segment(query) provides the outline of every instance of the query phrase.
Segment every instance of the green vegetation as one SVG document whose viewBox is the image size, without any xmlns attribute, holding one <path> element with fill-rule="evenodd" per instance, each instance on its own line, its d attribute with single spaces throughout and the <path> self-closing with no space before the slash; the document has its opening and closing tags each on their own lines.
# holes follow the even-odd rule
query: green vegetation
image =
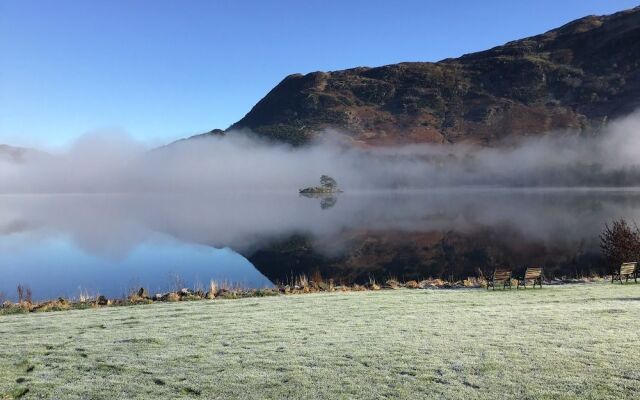
<svg viewBox="0 0 640 400">
<path fill-rule="evenodd" d="M 637 357 L 640 346 L 640 284 L 614 285 L 603 283 L 493 292 L 477 289 L 441 290 L 398 290 L 334 293 L 190 302 L 156 303 L 134 307 L 110 307 L 54 313 L 39 313 L 0 316 L 0 398 L 427 398 L 612 398 L 630 398 L 640 393 L 640 370 Z"/>
</svg>

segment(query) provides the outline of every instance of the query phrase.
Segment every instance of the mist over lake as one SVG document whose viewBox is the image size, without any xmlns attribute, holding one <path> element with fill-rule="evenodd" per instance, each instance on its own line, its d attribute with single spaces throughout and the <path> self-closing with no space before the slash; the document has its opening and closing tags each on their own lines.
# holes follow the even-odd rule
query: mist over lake
<svg viewBox="0 0 640 400">
<path fill-rule="evenodd" d="M 370 147 L 358 145 L 339 132 L 327 133 L 325 140 L 301 147 L 265 141 L 246 131 L 198 137 L 150 150 L 126 135 L 100 131 L 83 136 L 68 150 L 52 153 L 25 148 L 0 158 L 0 258 L 0 290 L 12 297 L 18 284 L 32 288 L 35 298 L 72 297 L 80 294 L 122 296 L 141 286 L 158 293 L 189 287 L 202 287 L 212 280 L 246 288 L 264 288 L 292 281 L 301 276 L 316 276 L 346 284 L 389 279 L 462 279 L 489 274 L 496 267 L 509 266 L 518 272 L 529 266 L 543 266 L 548 277 L 575 277 L 609 273 L 600 253 L 599 235 L 606 223 L 621 218 L 636 222 L 640 208 L 640 173 L 635 158 L 640 118 L 637 113 L 613 122 L 597 136 L 551 134 L 541 137 L 519 139 L 491 149 L 467 144 Z M 333 174 L 342 193 L 298 194 L 299 188 L 317 184 L 320 174 Z"/>
<path fill-rule="evenodd" d="M 638 220 L 640 216 L 640 191 L 636 189 L 460 189 L 423 191 L 362 191 L 310 198 L 287 192 L 192 195 L 147 194 L 131 195 L 0 195 L 0 290 L 12 296 L 17 284 L 30 285 L 36 298 L 78 295 L 81 290 L 115 296 L 125 294 L 133 288 L 144 286 L 153 291 L 169 290 L 174 285 L 195 286 L 213 279 L 248 287 L 268 287 L 299 274 L 321 273 L 324 278 L 345 282 L 364 281 L 371 275 L 381 280 L 389 277 L 418 278 L 474 275 L 477 269 L 503 264 L 519 267 L 539 263 L 547 267 L 550 275 L 569 276 L 599 272 L 603 266 L 600 259 L 598 236 L 606 222 L 619 218 Z"/>
</svg>

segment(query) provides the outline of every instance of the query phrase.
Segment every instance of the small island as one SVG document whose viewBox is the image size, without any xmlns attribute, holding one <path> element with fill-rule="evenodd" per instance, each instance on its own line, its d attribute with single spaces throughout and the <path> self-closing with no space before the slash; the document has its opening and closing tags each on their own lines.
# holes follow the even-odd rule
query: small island
<svg viewBox="0 0 640 400">
<path fill-rule="evenodd" d="M 337 187 L 337 183 L 335 179 L 327 175 L 322 175 L 320 178 L 320 186 L 310 187 L 298 190 L 300 194 L 318 194 L 335 193 L 339 193 L 343 191 Z"/>
</svg>

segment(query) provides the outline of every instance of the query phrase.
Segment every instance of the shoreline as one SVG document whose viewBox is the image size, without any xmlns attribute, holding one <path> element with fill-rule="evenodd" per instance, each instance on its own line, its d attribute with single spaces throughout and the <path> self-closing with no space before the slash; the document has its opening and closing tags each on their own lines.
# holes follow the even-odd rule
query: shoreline
<svg viewBox="0 0 640 400">
<path fill-rule="evenodd" d="M 334 285 L 333 280 L 316 282 L 308 280 L 305 276 L 301 276 L 292 284 L 280 284 L 273 288 L 252 289 L 219 287 L 216 282 L 212 281 L 208 290 L 184 288 L 180 290 L 154 294 L 150 295 L 147 289 L 143 287 L 125 297 L 117 298 L 108 298 L 102 295 L 78 299 L 60 297 L 56 299 L 33 301 L 29 299 L 22 299 L 16 302 L 5 301 L 0 304 L 0 317 L 5 315 L 63 311 L 112 307 L 123 307 L 168 302 L 176 302 L 214 300 L 227 300 L 264 297 L 297 295 L 317 293 L 328 293 L 370 291 L 390 291 L 402 289 L 415 290 L 445 290 L 468 289 L 486 289 L 486 280 L 479 278 L 471 278 L 460 281 L 448 282 L 440 279 L 414 280 L 402 282 L 392 279 L 388 280 L 384 283 L 378 283 L 373 280 L 366 284 Z M 543 281 L 543 286 L 550 286 L 606 282 L 608 277 L 598 277 L 563 279 L 556 278 Z M 500 291 L 507 290 L 524 290 L 531 289 L 530 285 L 524 289 L 517 289 L 516 280 L 512 280 L 514 289 L 495 289 Z"/>
</svg>

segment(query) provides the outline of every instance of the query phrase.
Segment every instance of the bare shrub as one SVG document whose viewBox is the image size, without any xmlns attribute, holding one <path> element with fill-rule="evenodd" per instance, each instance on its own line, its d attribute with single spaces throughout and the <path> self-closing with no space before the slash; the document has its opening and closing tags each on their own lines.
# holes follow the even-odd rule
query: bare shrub
<svg viewBox="0 0 640 400">
<path fill-rule="evenodd" d="M 210 280 L 209 285 L 209 293 L 216 294 L 218 293 L 218 285 L 216 281 L 214 280 Z"/>
<path fill-rule="evenodd" d="M 83 303 L 91 300 L 92 298 L 86 288 L 79 287 L 79 293 L 78 300 Z"/>
<path fill-rule="evenodd" d="M 319 284 L 323 282 L 323 279 L 321 274 L 319 270 L 315 270 L 311 277 L 311 281 L 315 283 L 315 284 Z"/>
<path fill-rule="evenodd" d="M 306 274 L 302 274 L 300 275 L 299 275 L 297 280 L 296 285 L 300 285 L 299 286 L 304 288 L 306 287 L 309 287 L 309 280 Z"/>
<path fill-rule="evenodd" d="M 24 287 L 20 284 L 17 285 L 18 303 L 23 303 L 24 297 Z"/>
<path fill-rule="evenodd" d="M 603 254 L 609 263 L 611 267 L 616 267 L 625 262 L 640 261 L 640 231 L 637 225 L 631 226 L 623 219 L 612 221 L 612 225 L 606 224 L 604 230 L 600 236 L 600 246 Z"/>
<path fill-rule="evenodd" d="M 28 286 L 20 284 L 17 285 L 18 303 L 21 304 L 26 302 L 27 303 L 32 303 L 32 290 Z"/>
</svg>

